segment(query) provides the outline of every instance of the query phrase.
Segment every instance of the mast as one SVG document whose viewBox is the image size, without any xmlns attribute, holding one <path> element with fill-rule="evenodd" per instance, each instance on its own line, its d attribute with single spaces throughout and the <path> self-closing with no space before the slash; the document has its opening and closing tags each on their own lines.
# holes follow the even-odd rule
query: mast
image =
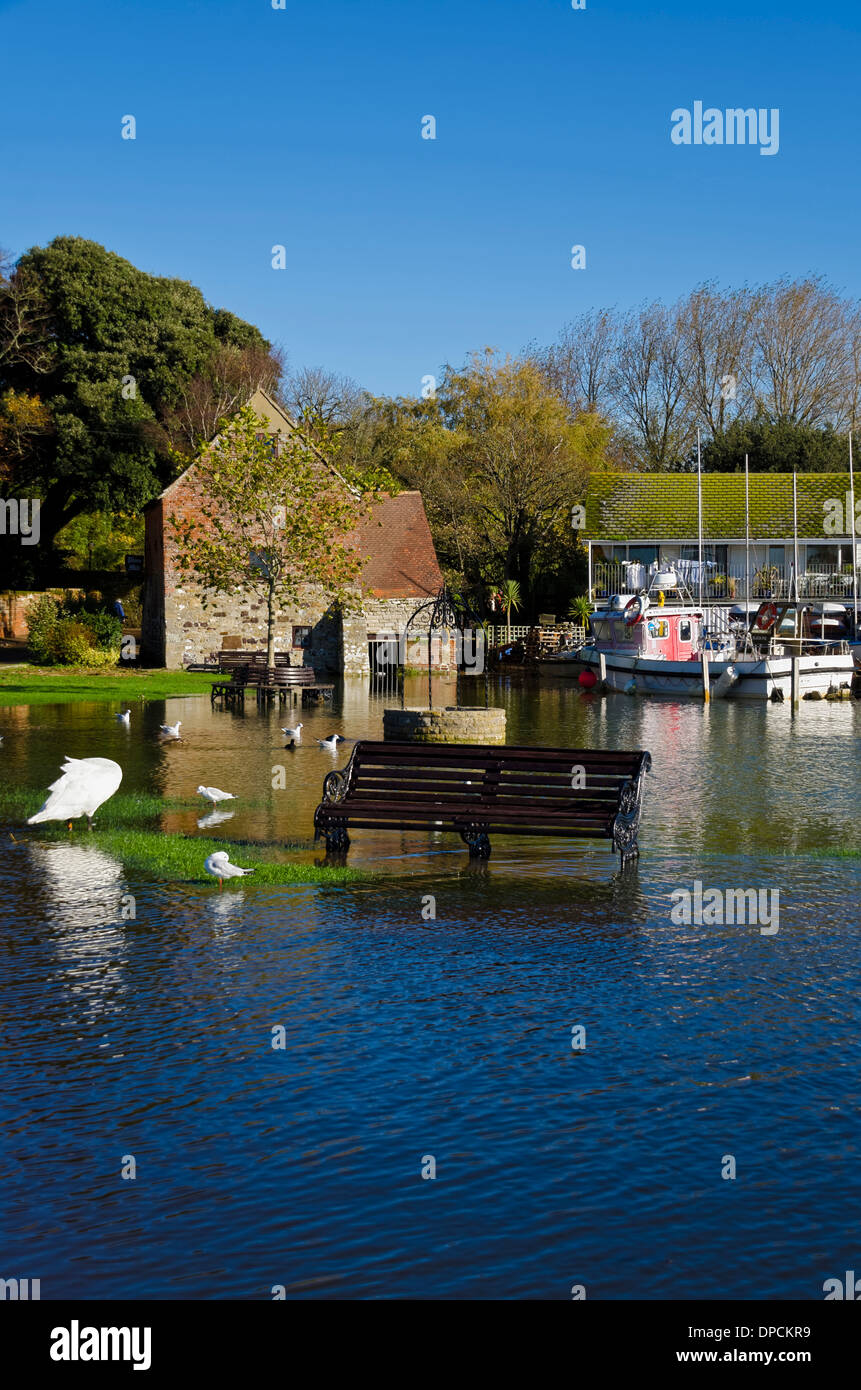
<svg viewBox="0 0 861 1390">
<path fill-rule="evenodd" d="M 749 512 L 749 460 L 747 452 L 745 458 L 745 529 L 746 533 L 745 550 L 745 623 L 747 624 L 749 615 L 750 593 L 750 535 Z"/>
<path fill-rule="evenodd" d="M 697 435 L 698 514 L 698 602 L 701 609 L 703 601 L 703 527 L 702 494 L 701 451 L 701 440 L 700 429 L 698 426 Z"/>
<path fill-rule="evenodd" d="M 853 594 L 853 636 L 857 641 L 858 633 L 858 583 L 856 543 L 854 480 L 852 434 L 850 430 L 849 437 L 849 457 L 850 493 L 852 553 Z"/>
<path fill-rule="evenodd" d="M 798 529 L 797 506 L 797 474 L 794 469 L 793 474 L 793 529 L 794 533 L 793 537 L 794 543 L 794 586 L 795 592 L 794 597 L 797 604 L 799 598 L 798 575 Z"/>
</svg>

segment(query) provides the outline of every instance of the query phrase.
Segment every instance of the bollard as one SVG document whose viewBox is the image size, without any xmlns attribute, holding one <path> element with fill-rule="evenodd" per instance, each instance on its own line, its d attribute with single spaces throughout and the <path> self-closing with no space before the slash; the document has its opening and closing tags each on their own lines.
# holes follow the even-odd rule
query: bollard
<svg viewBox="0 0 861 1390">
<path fill-rule="evenodd" d="M 793 709 L 798 707 L 800 702 L 800 684 L 801 662 L 800 657 L 796 656 L 792 658 L 791 681 L 791 702 Z"/>
</svg>

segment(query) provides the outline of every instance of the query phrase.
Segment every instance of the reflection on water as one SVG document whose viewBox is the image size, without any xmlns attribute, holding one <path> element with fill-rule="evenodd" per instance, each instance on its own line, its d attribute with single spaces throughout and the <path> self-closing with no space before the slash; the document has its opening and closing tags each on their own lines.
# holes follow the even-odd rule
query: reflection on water
<svg viewBox="0 0 861 1390">
<path fill-rule="evenodd" d="M 197 820 L 197 825 L 199 829 L 210 829 L 233 819 L 235 813 L 232 812 L 214 810 Z"/>
<path fill-rule="evenodd" d="M 498 838 L 491 861 L 471 863 L 455 836 L 356 832 L 350 860 L 380 870 L 383 882 L 281 888 L 135 881 L 79 832 L 51 844 L 28 830 L 4 852 L 0 966 L 4 1203 L 2 1265 L 43 1276 L 43 1296 L 266 1298 L 275 1282 L 297 1297 L 568 1297 L 572 1282 L 585 1282 L 588 1298 L 821 1297 L 823 1279 L 858 1264 L 857 1238 L 845 1215 L 859 1195 L 857 1046 L 860 858 L 829 853 L 858 850 L 857 703 L 809 705 L 799 711 L 593 697 L 566 683 L 494 682 L 512 741 L 650 750 L 639 870 L 623 874 L 606 844 Z M 214 782 L 235 791 L 224 839 L 298 842 L 311 861 L 312 817 L 326 771 L 347 761 L 350 743 L 334 759 L 313 741 L 338 729 L 351 737 L 380 736 L 383 703 L 354 681 L 329 709 L 303 711 L 303 745 L 284 752 L 285 712 L 212 713 L 207 700 L 179 699 L 135 710 L 135 740 L 98 705 L 5 711 L 4 777 L 39 790 L 55 777 L 60 754 L 114 756 L 124 768 L 123 791 L 152 791 L 188 804 L 163 816 L 164 828 L 211 835 L 216 822 L 199 814 L 196 786 Z M 671 893 L 694 882 L 780 890 L 780 930 L 672 924 Z M 122 1153 L 138 1157 L 135 1187 L 117 1178 Z M 180 718 L 184 740 L 160 744 L 157 726 Z M 739 1179 L 722 1181 L 721 1159 L 734 1153 Z M 421 1180 L 424 1154 L 436 1156 L 437 1180 Z M 571 1048 L 572 1028 L 585 1028 L 586 1048 Z"/>
</svg>

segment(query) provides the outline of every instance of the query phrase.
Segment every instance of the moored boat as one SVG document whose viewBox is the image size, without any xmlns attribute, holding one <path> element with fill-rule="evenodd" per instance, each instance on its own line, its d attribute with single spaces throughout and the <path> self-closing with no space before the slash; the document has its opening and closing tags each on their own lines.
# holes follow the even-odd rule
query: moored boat
<svg viewBox="0 0 861 1390">
<path fill-rule="evenodd" d="M 592 637 L 576 649 L 555 655 L 540 664 L 544 673 L 579 678 L 585 673 L 603 682 L 606 688 L 629 694 L 701 696 L 704 688 L 703 663 L 707 660 L 710 692 L 719 699 L 788 700 L 792 697 L 793 662 L 798 661 L 799 696 L 816 698 L 851 690 L 856 663 L 846 638 L 829 635 L 835 619 L 818 605 L 793 601 L 760 603 L 751 619 L 731 620 L 682 602 L 665 603 L 662 591 L 656 603 L 649 593 L 614 595 L 591 616 Z"/>
</svg>

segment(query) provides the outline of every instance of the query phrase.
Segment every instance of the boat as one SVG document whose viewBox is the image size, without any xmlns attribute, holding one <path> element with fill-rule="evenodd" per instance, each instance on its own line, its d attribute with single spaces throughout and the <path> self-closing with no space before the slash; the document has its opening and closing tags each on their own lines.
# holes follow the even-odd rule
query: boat
<svg viewBox="0 0 861 1390">
<path fill-rule="evenodd" d="M 717 698 L 779 701 L 792 699 L 793 660 L 799 660 L 799 696 L 813 699 L 851 692 L 856 663 L 848 641 L 841 635 L 830 635 L 837 616 L 822 610 L 830 606 L 793 600 L 760 602 L 752 616 L 733 617 L 724 609 L 705 609 L 684 598 L 667 602 L 666 591 L 680 588 L 675 576 L 661 572 L 653 575 L 648 590 L 611 596 L 590 618 L 591 637 L 579 646 L 540 661 L 543 674 L 573 677 L 588 687 L 601 680 L 608 689 L 630 694 L 703 697 L 703 661 L 708 663 L 710 694 Z M 664 587 L 655 593 L 658 579 Z"/>
</svg>

